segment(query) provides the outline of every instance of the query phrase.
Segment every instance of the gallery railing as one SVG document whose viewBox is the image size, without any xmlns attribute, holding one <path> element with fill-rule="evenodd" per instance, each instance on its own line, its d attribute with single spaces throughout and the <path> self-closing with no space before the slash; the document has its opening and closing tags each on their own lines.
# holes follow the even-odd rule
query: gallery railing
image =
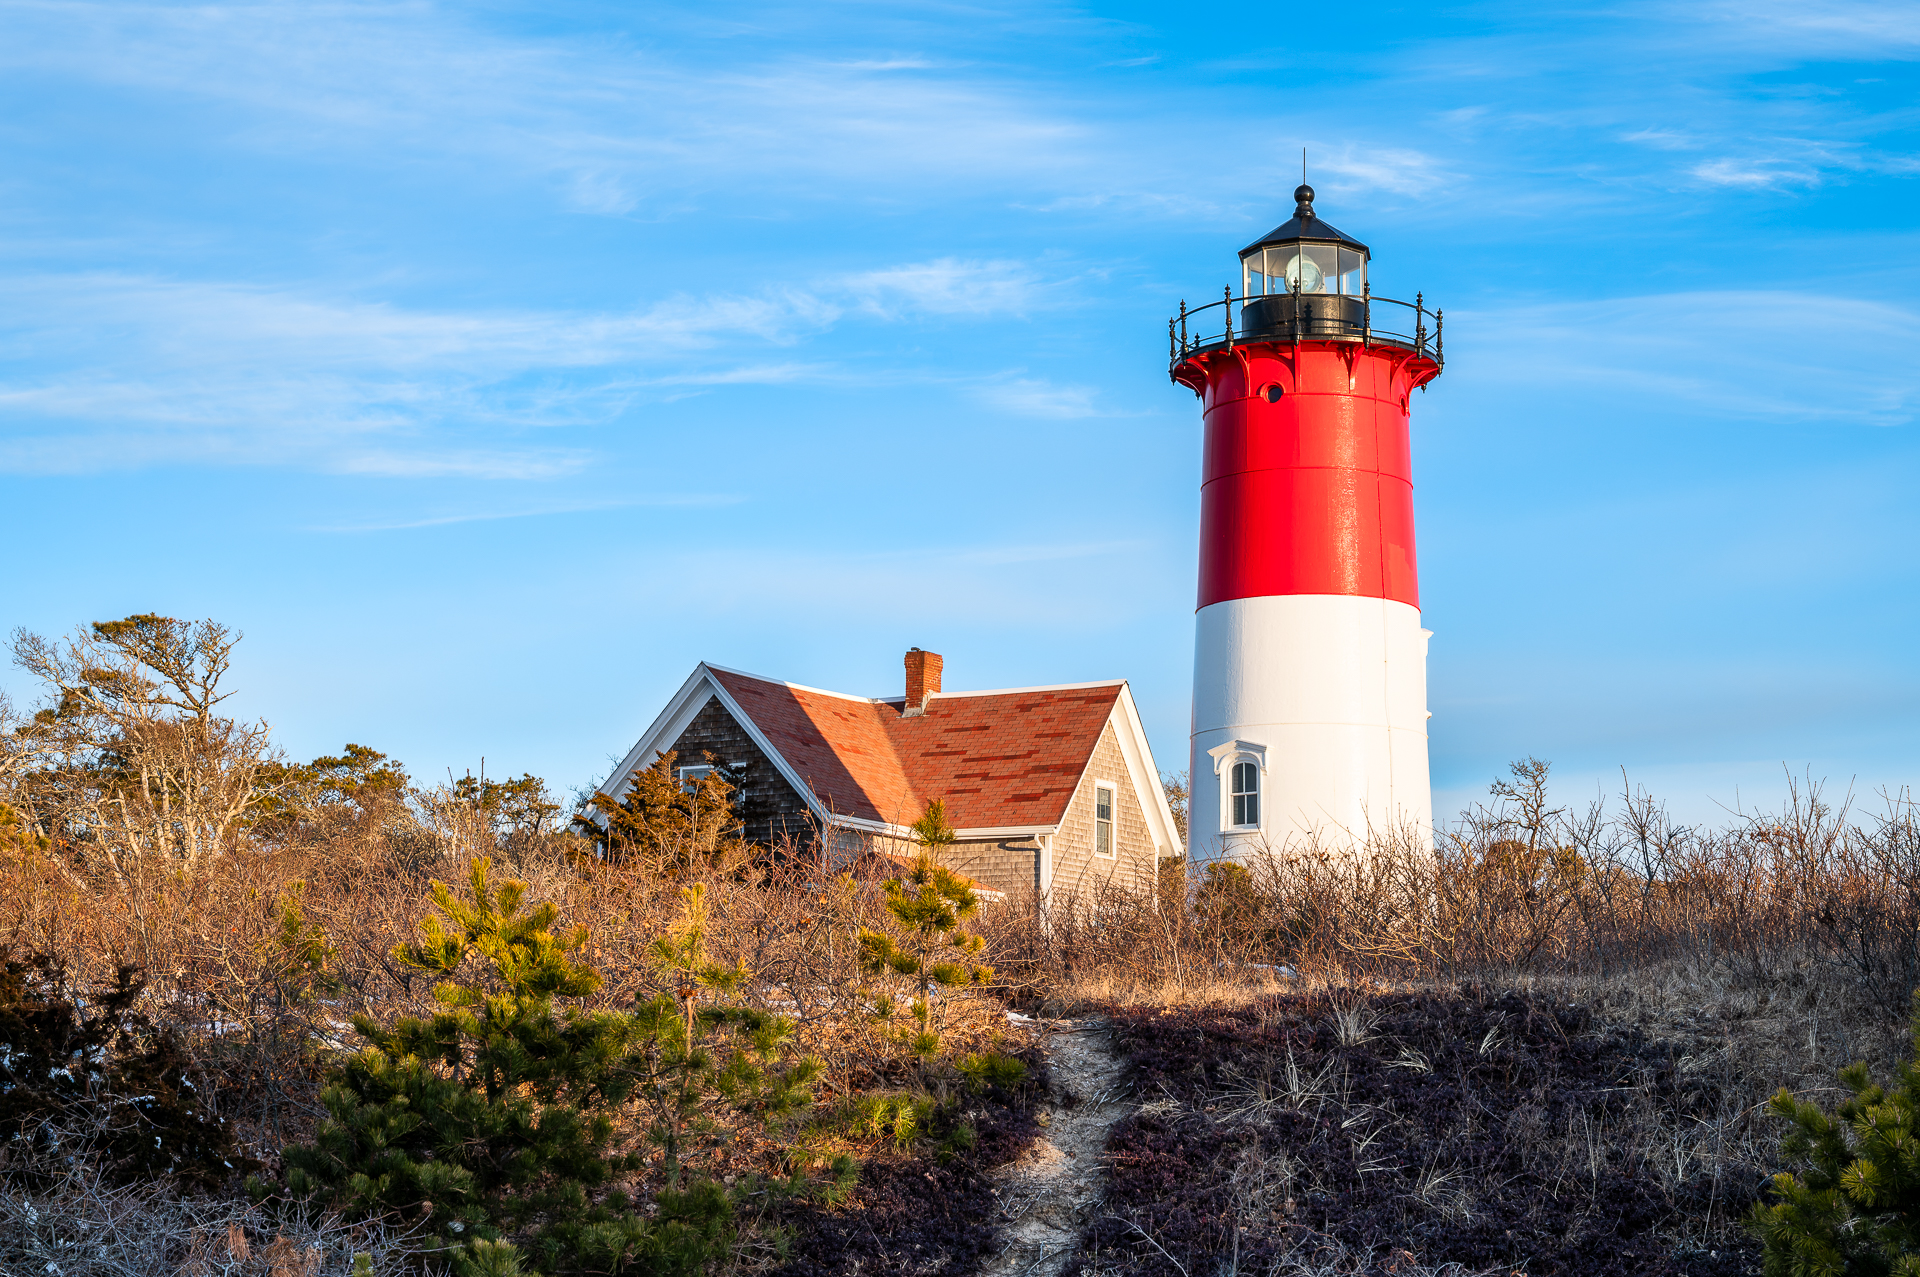
<svg viewBox="0 0 1920 1277">
<path fill-rule="evenodd" d="M 1227 287 L 1222 300 L 1191 309 L 1182 300 L 1179 313 L 1168 321 L 1171 369 L 1196 354 L 1251 342 L 1342 341 L 1398 347 L 1444 367 L 1443 312 L 1425 310 L 1423 292 L 1411 303 L 1379 296 L 1293 293 L 1235 297 Z M 1375 314 L 1376 305 L 1401 308 Z M 1411 332 L 1396 331 L 1412 318 Z"/>
</svg>

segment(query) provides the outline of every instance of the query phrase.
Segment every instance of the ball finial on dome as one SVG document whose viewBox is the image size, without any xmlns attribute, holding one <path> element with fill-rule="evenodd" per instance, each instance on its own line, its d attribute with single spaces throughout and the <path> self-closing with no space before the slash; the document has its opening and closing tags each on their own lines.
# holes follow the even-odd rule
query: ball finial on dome
<svg viewBox="0 0 1920 1277">
<path fill-rule="evenodd" d="M 1304 183 L 1295 189 L 1294 195 L 1296 202 L 1295 217 L 1304 218 L 1313 216 L 1312 202 L 1315 196 L 1314 188 Z"/>
</svg>

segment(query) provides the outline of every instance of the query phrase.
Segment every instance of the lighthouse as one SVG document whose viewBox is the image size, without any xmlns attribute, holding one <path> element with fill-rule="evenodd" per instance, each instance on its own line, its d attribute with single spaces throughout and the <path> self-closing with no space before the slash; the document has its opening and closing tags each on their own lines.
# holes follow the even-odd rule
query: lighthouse
<svg viewBox="0 0 1920 1277">
<path fill-rule="evenodd" d="M 1191 753 L 1189 846 L 1194 860 L 1239 859 L 1262 849 L 1351 847 L 1366 837 L 1431 839 L 1426 692 L 1427 630 L 1422 626 L 1416 564 L 1409 431 L 1410 395 L 1439 374 L 1443 364 L 1441 312 L 1371 293 L 1368 247 L 1317 217 L 1312 187 L 1301 185 L 1293 218 L 1240 252 L 1239 292 L 1190 310 L 1184 301 L 1169 328 L 1171 377 L 1201 399 L 1204 427 Z"/>
</svg>

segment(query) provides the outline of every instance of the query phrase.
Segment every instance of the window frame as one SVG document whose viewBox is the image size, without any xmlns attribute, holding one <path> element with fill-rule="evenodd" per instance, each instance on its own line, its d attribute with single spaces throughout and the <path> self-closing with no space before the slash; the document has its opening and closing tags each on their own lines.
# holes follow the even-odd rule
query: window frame
<svg viewBox="0 0 1920 1277">
<path fill-rule="evenodd" d="M 1264 831 L 1268 805 L 1265 801 L 1267 771 L 1267 746 L 1253 741 L 1231 740 L 1206 751 L 1212 756 L 1218 789 L 1218 833 L 1225 835 L 1257 833 Z M 1256 823 L 1243 825 L 1233 823 L 1233 770 L 1241 763 L 1253 764 L 1258 802 Z"/>
<path fill-rule="evenodd" d="M 1118 798 L 1120 787 L 1115 781 L 1095 777 L 1093 788 L 1092 814 L 1093 820 L 1093 831 L 1091 850 L 1093 856 L 1101 859 L 1118 860 Z M 1109 794 L 1109 817 L 1103 822 L 1099 815 L 1099 796 L 1103 789 Z M 1100 830 L 1103 823 L 1108 827 L 1108 852 L 1100 852 Z"/>
<path fill-rule="evenodd" d="M 676 778 L 683 792 L 693 792 L 694 785 L 701 779 L 720 770 L 715 764 L 694 764 L 676 767 Z"/>
<path fill-rule="evenodd" d="M 1226 769 L 1228 811 L 1223 814 L 1227 829 L 1236 832 L 1257 830 L 1263 827 L 1263 780 L 1262 769 L 1257 761 L 1248 755 L 1236 756 Z M 1250 821 L 1239 819 L 1243 799 L 1250 799 L 1254 818 Z M 1250 782 L 1250 789 L 1239 789 L 1237 782 L 1241 777 L 1243 767 Z"/>
</svg>

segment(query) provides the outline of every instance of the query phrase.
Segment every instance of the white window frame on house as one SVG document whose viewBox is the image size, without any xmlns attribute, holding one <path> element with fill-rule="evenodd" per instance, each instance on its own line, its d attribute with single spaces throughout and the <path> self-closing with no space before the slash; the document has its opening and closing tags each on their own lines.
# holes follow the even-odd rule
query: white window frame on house
<svg viewBox="0 0 1920 1277">
<path fill-rule="evenodd" d="M 1268 805 L 1265 801 L 1267 767 L 1265 746 L 1252 742 L 1235 740 L 1208 750 L 1215 761 L 1215 770 L 1219 788 L 1219 824 L 1221 833 L 1243 833 L 1258 832 L 1263 829 Z M 1252 764 L 1254 771 L 1255 822 L 1244 824 L 1234 823 L 1234 770 L 1241 764 Z"/>
<path fill-rule="evenodd" d="M 1094 830 L 1092 847 L 1094 856 L 1105 859 L 1117 859 L 1118 849 L 1117 816 L 1119 787 L 1115 781 L 1096 778 L 1094 782 L 1093 809 Z M 1100 794 L 1103 789 L 1108 795 L 1108 817 L 1103 821 L 1100 816 Z M 1100 851 L 1100 837 L 1103 824 L 1106 828 L 1108 851 Z"/>
<path fill-rule="evenodd" d="M 677 767 L 677 777 L 683 790 L 690 791 L 699 780 L 715 772 L 716 766 L 709 764 L 701 764 Z"/>
</svg>

